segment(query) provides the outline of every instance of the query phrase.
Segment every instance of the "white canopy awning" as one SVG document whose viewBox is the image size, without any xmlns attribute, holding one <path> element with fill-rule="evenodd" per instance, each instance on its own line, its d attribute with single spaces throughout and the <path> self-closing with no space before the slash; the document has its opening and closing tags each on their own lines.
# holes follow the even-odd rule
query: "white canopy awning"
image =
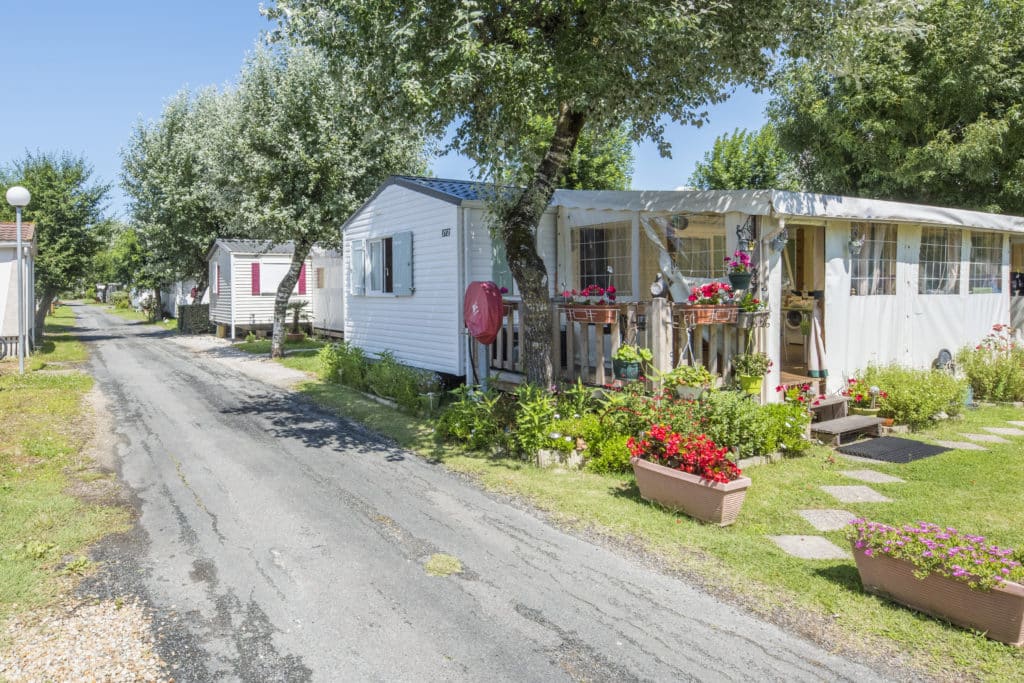
<svg viewBox="0 0 1024 683">
<path fill-rule="evenodd" d="M 765 190 L 695 191 L 598 191 L 556 190 L 550 204 L 571 209 L 580 209 L 661 213 L 714 213 L 737 212 L 753 215 L 793 218 L 814 218 L 924 224 L 983 229 L 1024 234 L 1024 217 L 889 201 L 819 194 Z"/>
</svg>

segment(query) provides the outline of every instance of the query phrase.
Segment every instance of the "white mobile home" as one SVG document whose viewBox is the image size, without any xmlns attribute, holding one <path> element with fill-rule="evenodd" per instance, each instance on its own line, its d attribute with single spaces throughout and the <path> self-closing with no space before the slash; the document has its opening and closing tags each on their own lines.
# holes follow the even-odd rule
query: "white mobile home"
<svg viewBox="0 0 1024 683">
<path fill-rule="evenodd" d="M 416 177 L 392 176 L 342 227 L 346 281 L 344 338 L 374 355 L 390 349 L 402 363 L 452 375 L 466 375 L 469 359 L 463 317 L 463 296 L 470 281 L 492 280 L 508 288 L 511 300 L 516 294 L 501 245 L 492 241 L 486 209 L 489 184 Z M 538 231 L 538 247 L 550 273 L 555 271 L 555 215 L 553 209 L 545 213 Z M 549 290 L 554 294 L 554 283 L 549 281 Z"/>
<path fill-rule="evenodd" d="M 312 269 L 312 306 L 316 313 L 311 319 L 314 333 L 332 337 L 344 336 L 344 292 L 345 274 L 342 250 L 314 248 L 311 259 Z"/>
<path fill-rule="evenodd" d="M 208 250 L 210 319 L 212 323 L 230 328 L 230 335 L 233 339 L 239 330 L 266 330 L 272 326 L 276 291 L 290 264 L 293 248 L 292 243 L 274 244 L 262 241 L 219 239 Z M 309 301 L 311 258 L 306 258 L 292 296 L 292 301 L 304 300 Z M 313 303 L 303 312 L 313 321 L 317 313 Z"/>
<path fill-rule="evenodd" d="M 16 224 L 3 222 L 0 226 L 0 341 L 5 345 L 6 353 L 13 356 L 17 354 L 18 330 L 18 307 L 17 228 Z M 35 228 L 33 223 L 22 223 L 22 243 L 23 247 L 22 268 L 23 297 L 21 301 L 24 319 L 24 326 L 31 344 L 35 332 L 34 315 L 35 292 L 34 287 L 34 260 L 36 253 Z"/>
</svg>

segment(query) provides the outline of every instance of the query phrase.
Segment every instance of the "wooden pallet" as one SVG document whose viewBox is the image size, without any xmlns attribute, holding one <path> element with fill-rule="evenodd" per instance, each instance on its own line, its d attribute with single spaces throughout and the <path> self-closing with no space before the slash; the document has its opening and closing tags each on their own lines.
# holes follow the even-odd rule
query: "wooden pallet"
<svg viewBox="0 0 1024 683">
<path fill-rule="evenodd" d="M 839 446 L 849 442 L 851 438 L 863 435 L 874 436 L 881 436 L 882 419 L 876 417 L 853 415 L 810 424 L 810 428 L 812 437 L 820 440 L 828 446 Z"/>
</svg>

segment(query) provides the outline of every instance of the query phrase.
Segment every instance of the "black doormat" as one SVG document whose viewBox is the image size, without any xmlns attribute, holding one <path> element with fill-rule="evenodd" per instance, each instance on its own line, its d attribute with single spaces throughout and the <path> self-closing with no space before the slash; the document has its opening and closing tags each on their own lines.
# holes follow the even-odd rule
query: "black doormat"
<svg viewBox="0 0 1024 683">
<path fill-rule="evenodd" d="M 918 441 L 896 437 L 878 437 L 864 440 L 846 445 L 840 446 L 837 450 L 841 453 L 894 463 L 906 463 L 939 454 L 951 449 L 944 447 L 925 443 Z"/>
</svg>

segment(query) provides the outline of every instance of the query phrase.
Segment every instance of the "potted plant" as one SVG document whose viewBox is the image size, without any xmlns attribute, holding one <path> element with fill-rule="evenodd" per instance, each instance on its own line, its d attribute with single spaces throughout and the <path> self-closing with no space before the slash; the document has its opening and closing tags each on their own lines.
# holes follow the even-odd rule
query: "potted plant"
<svg viewBox="0 0 1024 683">
<path fill-rule="evenodd" d="M 642 363 L 649 363 L 652 359 L 652 352 L 644 347 L 627 344 L 621 344 L 612 355 L 613 373 L 616 378 L 625 381 L 639 379 Z"/>
<path fill-rule="evenodd" d="M 737 327 L 744 328 L 760 327 L 767 324 L 768 311 L 767 304 L 758 298 L 757 299 L 752 292 L 748 291 L 737 301 L 738 308 L 737 321 Z"/>
<path fill-rule="evenodd" d="M 742 389 L 749 394 L 757 395 L 761 394 L 764 375 L 768 373 L 773 364 L 767 355 L 762 352 L 736 354 L 732 359 L 733 368 Z"/>
<path fill-rule="evenodd" d="M 733 323 L 737 320 L 738 308 L 733 300 L 734 289 L 728 283 L 720 282 L 713 282 L 693 287 L 686 303 L 683 307 L 683 322 L 688 326 L 708 324 Z"/>
<path fill-rule="evenodd" d="M 304 310 L 309 303 L 308 301 L 294 301 L 288 303 L 287 307 L 292 312 L 292 323 L 291 330 L 286 335 L 286 341 L 291 342 L 300 342 L 304 340 L 305 336 L 300 330 L 300 318 L 305 321 L 308 317 Z"/>
<path fill-rule="evenodd" d="M 573 304 L 565 308 L 567 320 L 593 324 L 608 324 L 613 323 L 618 319 L 619 309 L 615 306 L 616 290 L 614 286 L 604 288 L 597 285 L 589 285 L 580 291 L 574 290 L 563 290 L 563 298 L 567 300 L 571 299 Z"/>
<path fill-rule="evenodd" d="M 752 480 L 741 476 L 741 469 L 726 456 L 728 449 L 717 445 L 704 434 L 685 436 L 675 432 L 666 424 L 653 424 L 638 438 L 631 437 L 626 441 L 641 498 L 681 511 L 694 518 L 724 526 L 734 523 Z"/>
<path fill-rule="evenodd" d="M 680 398 L 693 400 L 698 398 L 703 392 L 709 388 L 714 377 L 703 365 L 681 365 L 666 373 L 660 378 L 666 388 L 675 387 Z"/>
<path fill-rule="evenodd" d="M 746 290 L 749 288 L 752 276 L 751 267 L 751 257 L 748 252 L 741 250 L 736 250 L 731 258 L 726 256 L 724 260 L 728 269 L 728 276 L 730 283 L 735 290 Z"/>
<path fill-rule="evenodd" d="M 847 386 L 842 393 L 849 399 L 849 412 L 854 415 L 860 415 L 877 417 L 880 409 L 877 405 L 878 398 L 887 398 L 888 394 L 875 386 L 870 386 L 862 379 L 850 378 Z"/>
<path fill-rule="evenodd" d="M 896 527 L 858 519 L 851 522 L 847 535 L 853 547 L 855 561 L 865 590 L 888 598 L 903 605 L 961 626 L 983 632 L 990 639 L 1020 647 L 1024 644 L 1024 569 L 1021 563 L 1021 554 L 992 544 L 983 537 L 926 522 Z"/>
</svg>

